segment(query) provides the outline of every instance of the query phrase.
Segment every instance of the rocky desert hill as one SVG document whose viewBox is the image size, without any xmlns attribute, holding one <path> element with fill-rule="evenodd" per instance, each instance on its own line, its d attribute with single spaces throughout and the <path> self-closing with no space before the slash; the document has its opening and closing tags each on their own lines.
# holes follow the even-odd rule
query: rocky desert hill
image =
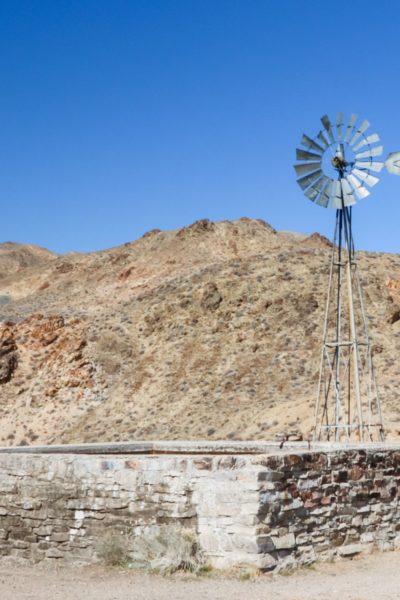
<svg viewBox="0 0 400 600">
<path fill-rule="evenodd" d="M 9 243 L 0 244 L 0 445 L 149 439 L 273 439 L 278 432 L 297 430 L 307 436 L 311 426 L 318 371 L 326 286 L 330 257 L 330 243 L 316 233 L 309 237 L 276 231 L 264 221 L 244 219 L 214 223 L 204 219 L 178 231 L 151 231 L 138 240 L 100 253 L 57 255 L 40 248 Z M 376 368 L 387 433 L 396 440 L 400 433 L 400 369 L 398 358 L 400 347 L 400 255 L 360 252 L 358 258 L 364 285 Z"/>
</svg>

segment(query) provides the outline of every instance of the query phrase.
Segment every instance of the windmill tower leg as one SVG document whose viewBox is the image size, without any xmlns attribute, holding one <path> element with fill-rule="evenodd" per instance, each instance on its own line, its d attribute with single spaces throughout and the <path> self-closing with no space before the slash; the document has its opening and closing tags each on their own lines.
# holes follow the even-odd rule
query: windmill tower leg
<svg viewBox="0 0 400 600">
<path fill-rule="evenodd" d="M 350 329 L 350 340 L 351 345 L 350 349 L 351 355 L 349 359 L 353 366 L 353 374 L 355 403 L 358 417 L 358 436 L 360 441 L 363 440 L 364 430 L 364 424 L 362 407 L 361 403 L 360 380 L 360 371 L 362 367 L 360 361 L 356 326 L 354 306 L 353 289 L 353 276 L 352 271 L 356 266 L 354 252 L 352 245 L 351 224 L 351 208 L 343 206 L 342 211 L 343 215 L 346 243 L 346 250 L 347 254 L 346 267 L 348 298 L 348 306 L 349 314 L 348 314 Z"/>
<path fill-rule="evenodd" d="M 365 315 L 361 283 L 358 273 L 352 234 L 351 208 L 344 206 L 336 211 L 336 222 L 329 280 L 319 378 L 314 423 L 314 439 L 320 440 L 353 441 L 383 440 L 383 429 L 379 398 L 373 369 L 371 347 Z"/>
</svg>

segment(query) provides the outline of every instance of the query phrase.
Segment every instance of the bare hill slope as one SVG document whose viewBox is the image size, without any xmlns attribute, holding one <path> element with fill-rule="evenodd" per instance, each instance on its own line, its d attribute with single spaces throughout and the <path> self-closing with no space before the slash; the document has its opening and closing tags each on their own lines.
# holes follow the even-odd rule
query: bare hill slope
<svg viewBox="0 0 400 600">
<path fill-rule="evenodd" d="M 276 231 L 263 221 L 242 219 L 238 221 L 214 223 L 204 220 L 177 231 L 152 231 L 136 241 L 103 252 L 57 256 L 45 250 L 6 243 L 0 246 L 0 444 L 13 444 L 181 438 L 272 439 L 277 432 L 296 429 L 307 435 L 310 428 L 318 374 L 321 335 L 330 252 L 329 242 L 317 234 L 307 237 Z M 397 358 L 400 347 L 400 256 L 380 253 L 358 253 L 374 347 L 374 357 L 387 431 L 393 439 L 400 433 L 399 391 L 400 371 Z"/>
</svg>

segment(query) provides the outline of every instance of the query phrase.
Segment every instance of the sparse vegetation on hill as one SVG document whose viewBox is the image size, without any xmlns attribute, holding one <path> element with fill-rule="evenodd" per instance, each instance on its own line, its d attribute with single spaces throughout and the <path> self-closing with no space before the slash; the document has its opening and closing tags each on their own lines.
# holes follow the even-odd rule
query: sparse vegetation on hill
<svg viewBox="0 0 400 600">
<path fill-rule="evenodd" d="M 151 231 L 138 240 L 103 252 L 59 256 L 35 247 L 7 243 L 0 246 L 0 445 L 147 439 L 273 439 L 277 432 L 297 430 L 307 436 L 310 429 L 318 374 L 321 335 L 331 243 L 317 233 L 309 237 L 278 232 L 261 220 L 242 219 L 232 222 L 200 221 L 177 231 Z M 376 369 L 388 435 L 397 439 L 400 431 L 399 391 L 400 371 L 397 359 L 400 347 L 400 256 L 380 253 L 359 253 L 359 263 L 364 284 Z"/>
</svg>

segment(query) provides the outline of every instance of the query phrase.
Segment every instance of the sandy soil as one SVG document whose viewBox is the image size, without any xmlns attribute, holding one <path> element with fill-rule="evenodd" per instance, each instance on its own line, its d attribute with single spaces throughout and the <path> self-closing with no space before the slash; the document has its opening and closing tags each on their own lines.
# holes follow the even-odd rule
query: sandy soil
<svg viewBox="0 0 400 600">
<path fill-rule="evenodd" d="M 98 568 L 57 568 L 0 566 L 0 599 L 6 600 L 188 600 L 257 600 L 323 600 L 329 599 L 352 600 L 397 600 L 400 596 L 400 583 L 398 575 L 399 552 L 392 552 L 334 564 L 320 564 L 315 569 L 303 570 L 288 576 L 279 575 L 273 577 L 267 575 L 244 581 L 236 578 L 224 578 L 214 575 L 197 578 L 190 576 L 157 577 L 117 570 L 105 570 Z"/>
</svg>

